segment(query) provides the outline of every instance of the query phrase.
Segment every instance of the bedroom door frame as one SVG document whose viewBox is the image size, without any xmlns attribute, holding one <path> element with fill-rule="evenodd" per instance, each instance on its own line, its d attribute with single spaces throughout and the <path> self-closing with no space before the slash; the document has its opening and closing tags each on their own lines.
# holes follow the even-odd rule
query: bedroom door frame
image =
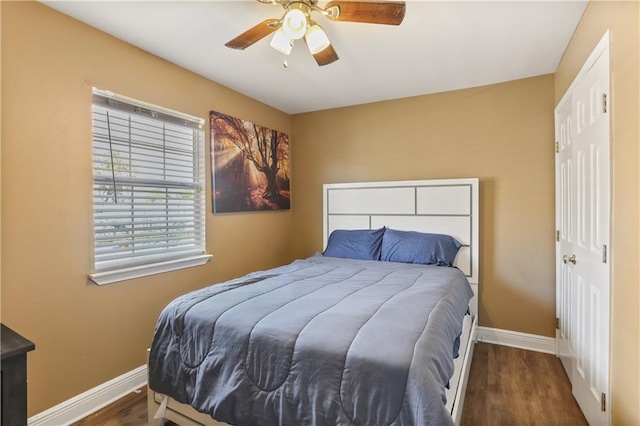
<svg viewBox="0 0 640 426">
<path fill-rule="evenodd" d="M 555 109 L 556 150 L 556 350 L 572 384 L 573 394 L 590 424 L 610 424 L 610 340 L 611 246 L 610 242 L 611 216 L 611 125 L 609 32 L 607 31 L 593 51 Z"/>
</svg>

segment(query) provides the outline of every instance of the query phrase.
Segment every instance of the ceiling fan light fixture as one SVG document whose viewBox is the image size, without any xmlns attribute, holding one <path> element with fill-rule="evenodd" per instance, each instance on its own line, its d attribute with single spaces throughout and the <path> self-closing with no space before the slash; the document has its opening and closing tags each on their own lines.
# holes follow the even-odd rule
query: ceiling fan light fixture
<svg viewBox="0 0 640 426">
<path fill-rule="evenodd" d="M 286 35 L 282 28 L 280 28 L 275 32 L 270 44 L 273 48 L 277 50 L 286 55 L 289 55 L 292 49 L 293 45 L 293 40 Z"/>
<path fill-rule="evenodd" d="M 319 25 L 315 24 L 310 26 L 305 35 L 305 40 L 309 48 L 310 52 L 314 55 L 322 51 L 327 48 L 331 44 L 326 34 Z"/>
<path fill-rule="evenodd" d="M 284 32 L 289 38 L 294 39 L 300 39 L 305 36 L 307 29 L 307 18 L 304 12 L 299 9 L 295 8 L 288 11 L 285 15 L 283 19 L 282 28 Z"/>
<path fill-rule="evenodd" d="M 242 50 L 256 43 L 269 35 L 273 34 L 270 45 L 280 52 L 289 55 L 296 40 L 304 39 L 317 64 L 323 66 L 337 61 L 339 58 L 323 29 L 318 26 L 313 18 L 314 14 L 323 16 L 331 21 L 391 25 L 399 25 L 403 22 L 406 11 L 406 0 L 331 0 L 323 7 L 318 5 L 318 0 L 257 0 L 263 3 L 278 5 L 283 8 L 284 12 L 280 19 L 274 18 L 266 19 L 250 28 L 224 45 L 230 48 Z"/>
</svg>

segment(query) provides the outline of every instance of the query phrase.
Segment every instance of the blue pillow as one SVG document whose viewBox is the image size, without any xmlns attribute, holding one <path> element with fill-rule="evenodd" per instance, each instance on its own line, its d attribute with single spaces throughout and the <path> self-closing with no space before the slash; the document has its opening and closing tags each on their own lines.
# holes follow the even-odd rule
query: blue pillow
<svg viewBox="0 0 640 426">
<path fill-rule="evenodd" d="M 380 260 L 382 239 L 385 229 L 384 227 L 376 230 L 334 230 L 329 237 L 327 245 L 323 256 L 364 260 Z"/>
<path fill-rule="evenodd" d="M 459 242 L 449 235 L 420 233 L 412 231 L 402 231 L 387 229 L 383 235 L 381 251 L 381 260 L 385 261 L 407 263 L 446 266 L 452 266 L 458 251 L 461 246 Z"/>
</svg>

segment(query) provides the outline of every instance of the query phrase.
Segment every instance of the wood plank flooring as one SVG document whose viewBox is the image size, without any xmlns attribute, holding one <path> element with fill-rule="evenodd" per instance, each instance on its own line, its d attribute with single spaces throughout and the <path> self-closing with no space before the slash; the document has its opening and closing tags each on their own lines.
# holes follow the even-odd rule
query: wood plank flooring
<svg viewBox="0 0 640 426">
<path fill-rule="evenodd" d="M 559 359 L 554 355 L 535 352 L 484 343 L 476 343 L 465 400 L 462 423 L 463 426 L 482 425 L 589 425 L 572 395 L 571 385 Z"/>
<path fill-rule="evenodd" d="M 146 398 L 147 394 L 146 387 L 144 387 L 107 406 L 93 414 L 77 422 L 72 424 L 72 426 L 139 426 L 147 424 L 147 413 Z"/>
<path fill-rule="evenodd" d="M 588 424 L 571 393 L 571 386 L 559 359 L 552 355 L 478 342 L 475 347 L 475 351 L 468 384 L 462 422 L 462 426 L 557 425 L 579 426 Z M 140 426 L 146 424 L 146 389 L 141 389 L 139 393 L 133 393 L 109 406 L 74 424 L 71 426 Z"/>
</svg>

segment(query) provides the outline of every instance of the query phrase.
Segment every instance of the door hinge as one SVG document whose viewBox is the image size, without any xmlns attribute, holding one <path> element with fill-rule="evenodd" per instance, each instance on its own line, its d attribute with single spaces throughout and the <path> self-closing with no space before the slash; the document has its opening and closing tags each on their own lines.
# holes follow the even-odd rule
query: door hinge
<svg viewBox="0 0 640 426">
<path fill-rule="evenodd" d="M 604 412 L 606 411 L 606 395 L 605 393 L 601 393 L 601 411 Z"/>
<path fill-rule="evenodd" d="M 556 230 L 556 241 L 559 242 L 560 240 L 560 231 L 558 230 Z"/>
<path fill-rule="evenodd" d="M 555 152 L 558 153 L 560 152 L 559 148 L 559 144 L 556 140 L 555 145 Z"/>
<path fill-rule="evenodd" d="M 557 316 L 555 319 L 556 321 L 556 329 L 560 329 L 560 320 Z"/>
<path fill-rule="evenodd" d="M 607 111 L 607 94 L 605 93 L 603 93 L 602 98 L 602 103 L 603 113 L 606 113 Z"/>
<path fill-rule="evenodd" d="M 607 263 L 607 245 L 603 245 L 602 259 L 602 263 Z"/>
</svg>

